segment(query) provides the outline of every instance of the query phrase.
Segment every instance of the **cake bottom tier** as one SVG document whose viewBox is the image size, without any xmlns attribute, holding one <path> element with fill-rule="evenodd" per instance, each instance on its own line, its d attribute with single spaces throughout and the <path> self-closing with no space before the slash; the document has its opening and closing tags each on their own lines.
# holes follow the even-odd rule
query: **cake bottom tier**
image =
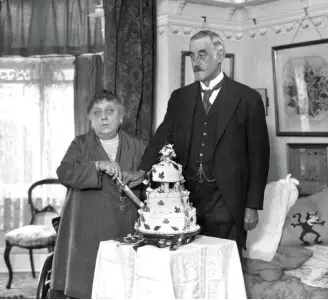
<svg viewBox="0 0 328 300">
<path fill-rule="evenodd" d="M 161 214 L 157 213 L 147 212 L 140 210 L 139 213 L 140 215 L 135 228 L 136 229 L 142 232 L 158 234 L 176 234 L 197 231 L 199 227 L 196 222 L 196 212 L 195 208 L 190 209 L 187 215 L 184 213 L 179 213 Z"/>
</svg>

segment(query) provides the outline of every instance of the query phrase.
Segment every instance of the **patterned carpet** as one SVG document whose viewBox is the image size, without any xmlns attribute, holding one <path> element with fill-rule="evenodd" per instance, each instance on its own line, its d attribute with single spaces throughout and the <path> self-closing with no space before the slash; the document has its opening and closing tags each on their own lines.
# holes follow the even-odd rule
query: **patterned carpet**
<svg viewBox="0 0 328 300">
<path fill-rule="evenodd" d="M 0 273 L 0 299 L 35 299 L 36 297 L 37 286 L 38 278 L 38 274 L 36 274 L 36 278 L 33 278 L 31 273 L 14 273 L 13 283 L 12 284 L 11 289 L 6 289 L 6 286 L 8 278 L 8 273 Z"/>
</svg>

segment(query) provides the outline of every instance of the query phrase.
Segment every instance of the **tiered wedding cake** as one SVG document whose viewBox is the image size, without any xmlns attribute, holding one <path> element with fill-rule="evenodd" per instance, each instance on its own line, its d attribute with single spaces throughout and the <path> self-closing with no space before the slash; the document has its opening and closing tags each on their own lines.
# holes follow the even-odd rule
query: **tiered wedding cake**
<svg viewBox="0 0 328 300">
<path fill-rule="evenodd" d="M 151 173 L 152 182 L 159 182 L 160 186 L 154 189 L 149 185 L 147 189 L 147 199 L 143 208 L 139 209 L 139 218 L 135 225 L 135 229 L 142 233 L 161 235 L 182 234 L 199 231 L 200 227 L 196 223 L 196 210 L 189 202 L 189 192 L 183 186 L 184 179 L 182 175 L 182 169 L 181 165 L 172 160 L 176 156 L 172 145 L 168 144 L 160 151 L 161 157 L 159 163 L 153 166 Z"/>
</svg>

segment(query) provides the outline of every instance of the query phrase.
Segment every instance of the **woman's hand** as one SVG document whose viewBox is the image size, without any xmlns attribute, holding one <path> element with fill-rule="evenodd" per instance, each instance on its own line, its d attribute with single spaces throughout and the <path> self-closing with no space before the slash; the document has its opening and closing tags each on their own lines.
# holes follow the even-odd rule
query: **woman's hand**
<svg viewBox="0 0 328 300">
<path fill-rule="evenodd" d="M 104 172 L 110 176 L 112 176 L 114 181 L 117 178 L 122 178 L 122 173 L 120 167 L 116 162 L 110 161 L 99 161 L 98 166 L 98 170 Z"/>
<path fill-rule="evenodd" d="M 145 171 L 141 170 L 137 171 L 123 171 L 122 174 L 122 178 L 123 182 L 129 186 L 131 188 L 132 188 L 140 184 L 144 179 Z"/>
</svg>

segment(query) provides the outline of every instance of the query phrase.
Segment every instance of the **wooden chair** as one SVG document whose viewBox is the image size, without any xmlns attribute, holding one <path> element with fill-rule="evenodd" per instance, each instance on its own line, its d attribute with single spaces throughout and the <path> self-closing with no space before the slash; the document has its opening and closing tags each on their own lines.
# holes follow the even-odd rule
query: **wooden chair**
<svg viewBox="0 0 328 300">
<path fill-rule="evenodd" d="M 61 184 L 58 179 L 51 178 L 49 179 L 43 179 L 32 184 L 28 190 L 28 203 L 31 209 L 31 219 L 29 224 L 16 229 L 14 229 L 5 234 L 5 238 L 6 246 L 4 254 L 4 258 L 9 274 L 8 282 L 6 288 L 10 290 L 13 278 L 13 273 L 10 261 L 10 252 L 13 246 L 15 246 L 29 250 L 30 261 L 33 279 L 35 276 L 33 257 L 33 250 L 36 249 L 48 248 L 48 252 L 50 253 L 54 251 L 54 247 L 57 234 L 51 223 L 52 218 L 60 216 L 56 209 L 51 204 L 41 209 L 36 208 L 32 195 L 32 190 L 38 186 L 57 184 Z"/>
</svg>

